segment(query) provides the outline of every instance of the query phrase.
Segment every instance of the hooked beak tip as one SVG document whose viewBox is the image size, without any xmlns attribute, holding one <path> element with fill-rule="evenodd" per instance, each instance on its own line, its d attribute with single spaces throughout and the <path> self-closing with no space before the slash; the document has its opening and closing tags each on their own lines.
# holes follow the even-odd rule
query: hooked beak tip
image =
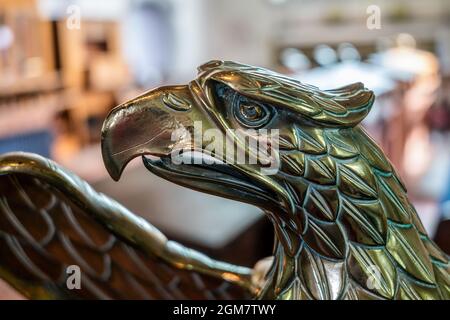
<svg viewBox="0 0 450 320">
<path fill-rule="evenodd" d="M 110 151 L 108 146 L 107 145 L 107 141 L 103 140 L 102 143 L 102 156 L 104 165 L 108 173 L 114 181 L 118 181 L 124 168 L 124 166 L 120 164 L 114 156 Z"/>
<path fill-rule="evenodd" d="M 136 98 L 126 102 L 111 110 L 103 123 L 101 141 L 101 148 L 104 165 L 112 179 L 118 181 L 126 165 L 133 159 L 144 154 L 159 155 L 168 155 L 173 146 L 173 129 L 179 123 L 191 124 L 192 120 L 189 111 L 191 111 L 192 99 L 189 87 L 185 86 L 169 86 L 156 88 Z"/>
</svg>

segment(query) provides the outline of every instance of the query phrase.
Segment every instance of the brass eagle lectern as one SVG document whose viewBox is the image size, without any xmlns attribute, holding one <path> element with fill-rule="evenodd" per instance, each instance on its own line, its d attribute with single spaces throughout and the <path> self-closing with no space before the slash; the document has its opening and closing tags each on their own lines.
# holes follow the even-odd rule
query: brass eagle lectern
<svg viewBox="0 0 450 320">
<path fill-rule="evenodd" d="M 105 165 L 112 178 L 117 180 L 130 160 L 140 155 L 149 172 L 185 187 L 255 205 L 262 209 L 273 224 L 276 236 L 273 256 L 266 265 L 252 269 L 215 260 L 166 238 L 160 231 L 113 200 L 95 191 L 85 182 L 48 159 L 25 153 L 11 153 L 0 156 L 0 276 L 28 298 L 117 298 L 162 299 L 176 298 L 199 299 L 255 298 L 262 299 L 450 299 L 449 258 L 429 238 L 407 196 L 405 187 L 386 157 L 360 125 L 361 120 L 367 115 L 375 96 L 360 83 L 333 90 L 322 90 L 267 70 L 229 61 L 211 61 L 199 67 L 198 77 L 187 85 L 167 86 L 154 89 L 113 109 L 105 120 L 102 132 L 102 154 Z M 278 170 L 268 174 L 262 170 L 268 164 L 260 160 L 251 163 L 227 158 L 209 163 L 175 163 L 172 153 L 178 148 L 201 152 L 210 150 L 211 139 L 198 140 L 189 138 L 198 122 L 202 124 L 196 133 L 229 132 L 235 143 L 223 145 L 212 157 L 221 152 L 228 153 L 230 145 L 247 156 L 256 152 L 244 139 L 259 140 L 261 130 L 278 130 L 278 144 L 266 156 L 277 160 Z M 66 284 L 66 266 L 77 265 L 83 273 L 81 290 L 70 290 Z M 183 127 L 184 133 L 173 133 Z M 238 131 L 252 132 L 243 136 Z"/>
</svg>

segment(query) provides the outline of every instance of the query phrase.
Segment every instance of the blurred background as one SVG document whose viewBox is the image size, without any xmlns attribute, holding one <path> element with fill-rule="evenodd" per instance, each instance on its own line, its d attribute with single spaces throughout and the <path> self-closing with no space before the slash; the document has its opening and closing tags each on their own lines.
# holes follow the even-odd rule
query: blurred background
<svg viewBox="0 0 450 320">
<path fill-rule="evenodd" d="M 183 83 L 194 78 L 197 66 L 211 59 L 233 60 L 269 68 L 327 90 L 359 80 L 376 93 L 377 99 L 364 125 L 383 148 L 406 183 L 410 197 L 431 237 L 449 254 L 450 247 L 450 0 L 373 0 L 129 0 L 0 0 L 0 153 L 11 151 L 35 152 L 53 159 L 82 177 L 99 190 L 113 197 L 135 212 L 145 217 L 170 237 L 199 249 L 217 258 L 250 266 L 263 256 L 270 255 L 273 241 L 272 229 L 257 208 L 180 188 L 147 173 L 138 158 L 127 170 L 120 182 L 114 183 L 103 167 L 99 144 L 101 123 L 112 107 L 157 85 Z M 20 297 L 4 285 L 0 283 L 0 297 Z"/>
</svg>

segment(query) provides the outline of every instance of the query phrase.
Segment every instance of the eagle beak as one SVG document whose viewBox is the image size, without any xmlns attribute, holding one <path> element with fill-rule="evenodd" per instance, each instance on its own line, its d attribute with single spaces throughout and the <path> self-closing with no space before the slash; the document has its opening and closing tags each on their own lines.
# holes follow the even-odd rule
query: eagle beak
<svg viewBox="0 0 450 320">
<path fill-rule="evenodd" d="M 117 181 L 128 163 L 133 159 L 142 155 L 152 155 L 161 157 L 170 155 L 173 149 L 184 143 L 184 147 L 192 141 L 181 134 L 173 135 L 176 129 L 190 130 L 193 125 L 196 112 L 193 112 L 193 99 L 188 86 L 167 86 L 154 89 L 136 98 L 118 106 L 111 111 L 105 120 L 102 129 L 101 145 L 104 164 L 111 177 Z"/>
</svg>

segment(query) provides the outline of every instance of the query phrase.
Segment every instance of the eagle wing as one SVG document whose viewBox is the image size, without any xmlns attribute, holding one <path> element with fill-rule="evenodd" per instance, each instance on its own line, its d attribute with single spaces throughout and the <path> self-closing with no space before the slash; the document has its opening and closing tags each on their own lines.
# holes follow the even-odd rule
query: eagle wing
<svg viewBox="0 0 450 320">
<path fill-rule="evenodd" d="M 143 219 L 135 215 L 113 200 L 95 191 L 83 180 L 49 160 L 36 155 L 24 153 L 11 153 L 0 156 L 0 276 L 28 298 L 43 299 L 76 298 L 101 299 L 240 299 L 252 297 L 253 289 L 250 282 L 251 269 L 213 260 L 203 254 L 167 239 L 159 230 Z M 73 280 L 79 270 L 79 287 Z"/>
</svg>

